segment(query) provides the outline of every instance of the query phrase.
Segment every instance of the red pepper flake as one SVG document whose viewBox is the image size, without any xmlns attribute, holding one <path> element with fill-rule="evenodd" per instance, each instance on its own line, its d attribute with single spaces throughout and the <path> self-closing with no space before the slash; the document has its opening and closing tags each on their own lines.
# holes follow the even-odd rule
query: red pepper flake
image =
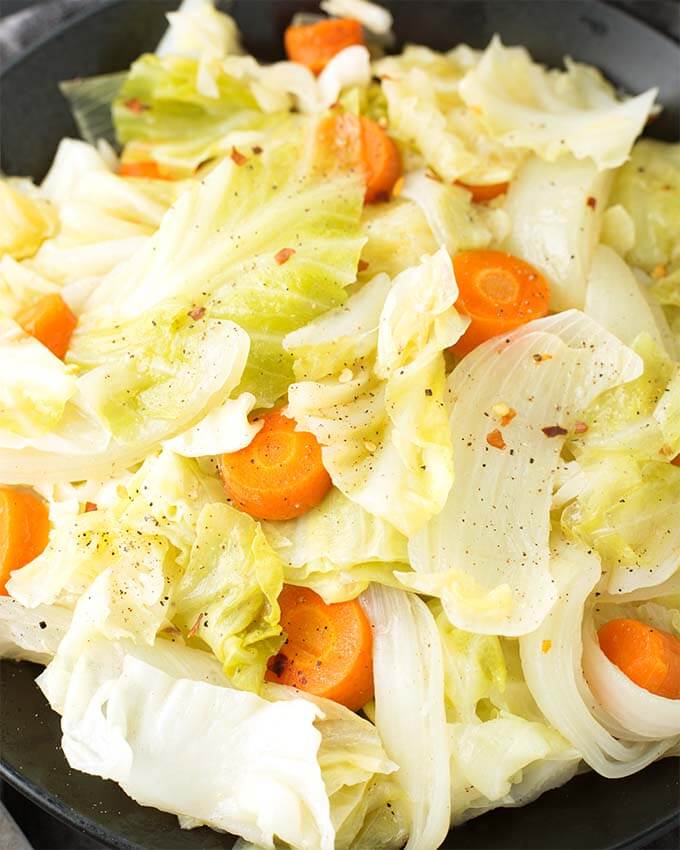
<svg viewBox="0 0 680 850">
<path fill-rule="evenodd" d="M 199 320 L 206 314 L 206 309 L 204 306 L 194 308 L 187 313 L 193 320 Z"/>
<path fill-rule="evenodd" d="M 236 147 L 232 147 L 230 157 L 235 164 L 239 166 L 244 165 L 247 161 L 247 157 L 238 151 Z"/>
<path fill-rule="evenodd" d="M 566 429 L 561 426 L 557 425 L 547 426 L 541 429 L 544 434 L 549 438 L 566 435 L 568 433 Z"/>
<path fill-rule="evenodd" d="M 85 504 L 85 512 L 90 512 L 95 511 L 98 509 L 96 503 L 89 501 L 88 500 Z"/>
<path fill-rule="evenodd" d="M 492 406 L 492 412 L 499 420 L 500 424 L 504 427 L 510 424 L 516 416 L 517 412 L 506 404 L 504 403 L 500 403 Z"/>
<path fill-rule="evenodd" d="M 369 266 L 369 262 L 368 262 L 364 260 L 360 259 L 358 263 L 358 272 L 362 272 L 367 270 Z"/>
<path fill-rule="evenodd" d="M 587 199 L 587 205 L 590 209 L 595 210 L 597 206 L 597 200 L 594 196 L 589 196 Z"/>
<path fill-rule="evenodd" d="M 284 248 L 279 250 L 274 257 L 275 260 L 278 265 L 282 265 L 288 261 L 295 253 L 295 249 L 289 248 Z"/>
<path fill-rule="evenodd" d="M 139 99 L 135 97 L 124 101 L 124 105 L 127 109 L 135 114 L 140 114 L 151 109 L 148 105 L 143 104 Z"/>
<path fill-rule="evenodd" d="M 547 653 L 551 650 L 552 646 L 552 641 L 548 639 L 544 640 L 543 640 L 541 645 L 541 649 L 543 653 Z"/>
<path fill-rule="evenodd" d="M 670 462 L 671 464 L 676 467 L 680 467 L 680 454 L 679 452 Z"/>
<path fill-rule="evenodd" d="M 196 635 L 202 623 L 204 615 L 202 611 L 198 616 L 196 620 L 189 630 L 187 636 L 190 638 Z"/>
<path fill-rule="evenodd" d="M 486 435 L 486 442 L 491 446 L 497 449 L 502 450 L 506 448 L 506 444 L 503 438 L 503 436 L 499 429 L 495 429 Z"/>
<path fill-rule="evenodd" d="M 544 354 L 536 353 L 531 356 L 536 363 L 540 363 L 551 360 L 553 356 L 549 354 Z"/>
<path fill-rule="evenodd" d="M 574 426 L 574 432 L 577 434 L 581 434 L 586 433 L 589 429 L 588 423 L 581 421 L 577 421 Z"/>
<path fill-rule="evenodd" d="M 254 155 L 258 155 L 262 154 L 263 150 L 262 146 L 257 145 L 251 148 Z"/>
</svg>

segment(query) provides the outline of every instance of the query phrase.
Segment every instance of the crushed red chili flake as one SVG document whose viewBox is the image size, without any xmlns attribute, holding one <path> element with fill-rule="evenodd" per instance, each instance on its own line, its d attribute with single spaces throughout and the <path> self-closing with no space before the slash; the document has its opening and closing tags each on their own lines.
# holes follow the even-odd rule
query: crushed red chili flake
<svg viewBox="0 0 680 850">
<path fill-rule="evenodd" d="M 497 449 L 502 450 L 506 448 L 506 444 L 503 438 L 503 436 L 499 429 L 495 429 L 487 434 L 486 438 L 486 442 L 491 446 Z"/>
<path fill-rule="evenodd" d="M 124 105 L 127 109 L 135 114 L 140 114 L 150 109 L 150 107 L 142 103 L 138 98 L 134 97 L 124 101 Z"/>
<path fill-rule="evenodd" d="M 358 263 L 358 271 L 361 272 L 367 270 L 369 266 L 369 262 L 368 262 L 364 260 L 360 259 Z"/>
<path fill-rule="evenodd" d="M 288 261 L 295 253 L 295 249 L 289 248 L 283 248 L 276 253 L 274 259 L 278 265 L 282 265 Z"/>
<path fill-rule="evenodd" d="M 595 210 L 597 206 L 597 200 L 594 196 L 589 196 L 587 199 L 587 206 L 592 209 Z"/>
<path fill-rule="evenodd" d="M 552 355 L 536 353 L 532 355 L 533 360 L 537 363 L 548 361 L 552 359 Z"/>
<path fill-rule="evenodd" d="M 253 147 L 252 146 L 252 150 L 253 154 L 258 155 L 262 154 L 263 150 L 262 146 L 257 145 Z"/>
<path fill-rule="evenodd" d="M 199 320 L 206 314 L 206 309 L 204 306 L 194 308 L 187 313 L 193 320 Z"/>
<path fill-rule="evenodd" d="M 582 434 L 588 431 L 589 427 L 588 424 L 582 421 L 577 421 L 574 426 L 574 432 L 578 434 Z"/>
<path fill-rule="evenodd" d="M 550 651 L 552 647 L 552 641 L 548 639 L 542 641 L 541 647 L 542 653 L 546 653 Z"/>
<path fill-rule="evenodd" d="M 204 616 L 203 612 L 201 612 L 194 623 L 191 627 L 187 634 L 189 638 L 193 637 L 198 631 L 201 625 Z"/>
<path fill-rule="evenodd" d="M 544 434 L 548 437 L 552 438 L 553 437 L 566 435 L 568 433 L 567 429 L 566 429 L 561 426 L 557 425 L 547 426 L 541 429 Z"/>
<path fill-rule="evenodd" d="M 95 511 L 98 509 L 96 503 L 89 501 L 88 500 L 85 504 L 85 512 L 90 512 Z"/>
<path fill-rule="evenodd" d="M 247 157 L 242 154 L 236 147 L 232 147 L 230 157 L 235 164 L 239 166 L 244 165 L 247 161 Z"/>
<path fill-rule="evenodd" d="M 680 467 L 680 453 L 673 458 L 670 462 L 673 466 Z"/>
</svg>

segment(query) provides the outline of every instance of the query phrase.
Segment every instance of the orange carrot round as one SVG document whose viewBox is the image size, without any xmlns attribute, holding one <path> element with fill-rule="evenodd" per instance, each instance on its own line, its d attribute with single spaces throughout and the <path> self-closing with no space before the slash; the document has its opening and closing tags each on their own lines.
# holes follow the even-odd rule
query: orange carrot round
<svg viewBox="0 0 680 850">
<path fill-rule="evenodd" d="M 609 660 L 618 667 L 632 681 L 640 687 L 656 695 L 671 699 L 680 699 L 680 639 L 676 636 L 633 619 L 617 619 L 607 623 L 598 630 L 598 636 L 600 647 Z"/>
<path fill-rule="evenodd" d="M 454 270 L 459 289 L 459 296 L 456 306 L 460 312 L 470 317 L 471 322 L 466 332 L 453 347 L 454 354 L 462 356 L 483 342 L 493 337 L 506 333 L 527 322 L 547 315 L 549 303 L 549 288 L 541 273 L 525 261 L 504 252 L 481 250 L 460 252 L 453 257 Z"/>
<path fill-rule="evenodd" d="M 365 202 L 370 203 L 388 199 L 395 184 L 402 173 L 402 163 L 400 154 L 394 142 L 380 125 L 364 116 L 359 117 L 351 113 L 335 112 L 319 124 L 318 139 L 323 150 L 331 154 L 333 164 L 345 170 L 355 169 L 363 174 L 366 186 Z"/>
<path fill-rule="evenodd" d="M 152 160 L 137 161 L 122 162 L 119 167 L 118 172 L 119 176 L 128 177 L 134 177 L 152 179 L 169 179 L 167 176 L 162 174 L 157 163 Z"/>
<path fill-rule="evenodd" d="M 40 554 L 48 543 L 49 519 L 47 505 L 33 493 L 0 486 L 0 595 L 7 595 L 6 584 L 11 572 L 24 566 Z"/>
<path fill-rule="evenodd" d="M 63 360 L 69 345 L 70 340 L 77 323 L 77 319 L 62 298 L 56 294 L 51 294 L 41 298 L 36 302 L 19 313 L 16 320 L 26 332 L 33 336 L 50 350 L 56 356 Z"/>
<path fill-rule="evenodd" d="M 270 660 L 266 677 L 267 681 L 288 685 L 310 693 L 336 701 L 353 710 L 358 710 L 373 697 L 372 648 L 372 636 L 370 624 L 358 600 L 327 605 L 315 592 L 305 588 L 285 586 L 278 600 L 281 610 L 281 624 L 288 639 L 279 653 Z"/>
<path fill-rule="evenodd" d="M 283 415 L 279 409 L 262 414 L 264 425 L 249 445 L 239 451 L 223 455 L 221 459 L 221 472 L 226 492 L 236 506 L 258 519 L 285 520 L 299 517 L 321 502 L 331 486 L 331 479 L 323 465 L 320 446 L 312 433 L 295 431 L 296 421 Z"/>
<path fill-rule="evenodd" d="M 381 200 L 387 200 L 396 182 L 402 173 L 402 163 L 400 154 L 394 142 L 383 129 L 374 121 L 362 116 L 360 120 L 361 136 L 361 150 L 363 167 L 366 178 L 366 191 L 365 198 L 366 204 Z"/>
<path fill-rule="evenodd" d="M 471 192 L 473 201 L 477 203 L 487 202 L 501 195 L 506 193 L 509 185 L 507 182 L 483 185 L 481 184 L 470 184 L 460 181 L 456 181 L 458 185 Z"/>
<path fill-rule="evenodd" d="M 290 60 L 307 66 L 313 73 L 319 74 L 333 57 L 346 47 L 364 44 L 362 26 L 358 21 L 350 19 L 328 19 L 313 24 L 287 27 L 284 36 L 284 43 L 287 55 Z"/>
</svg>

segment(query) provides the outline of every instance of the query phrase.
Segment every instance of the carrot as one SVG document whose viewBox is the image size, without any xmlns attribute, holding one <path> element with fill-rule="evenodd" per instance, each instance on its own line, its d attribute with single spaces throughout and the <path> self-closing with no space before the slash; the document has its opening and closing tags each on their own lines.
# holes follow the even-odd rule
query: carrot
<svg viewBox="0 0 680 850">
<path fill-rule="evenodd" d="M 549 288 L 543 276 L 532 266 L 520 259 L 504 252 L 482 250 L 460 252 L 453 257 L 454 270 L 459 289 L 459 296 L 456 306 L 459 311 L 469 316 L 471 322 L 466 332 L 452 349 L 456 355 L 463 356 L 481 343 L 495 336 L 506 333 L 523 324 L 547 314 L 549 301 Z"/>
<path fill-rule="evenodd" d="M 62 298 L 56 294 L 51 294 L 41 298 L 36 302 L 20 312 L 16 319 L 26 332 L 33 336 L 50 350 L 56 356 L 63 360 L 69 345 L 70 340 L 77 323 L 77 319 Z"/>
<path fill-rule="evenodd" d="M 284 43 L 287 55 L 290 60 L 307 66 L 313 73 L 319 74 L 333 57 L 345 48 L 354 45 L 364 44 L 362 26 L 358 21 L 350 19 L 328 19 L 309 25 L 289 26 L 284 33 Z"/>
<path fill-rule="evenodd" d="M 671 699 L 680 699 L 680 638 L 633 619 L 617 619 L 607 623 L 599 629 L 598 636 L 600 647 L 609 660 L 618 667 L 635 684 L 656 695 Z"/>
<path fill-rule="evenodd" d="M 299 517 L 321 502 L 331 486 L 331 480 L 323 465 L 320 446 L 312 433 L 295 431 L 296 421 L 283 415 L 279 409 L 262 414 L 264 425 L 249 445 L 237 452 L 221 455 L 221 472 L 225 490 L 235 505 L 256 518 L 270 520 L 285 520 Z"/>
<path fill-rule="evenodd" d="M 0 595 L 7 595 L 6 584 L 11 572 L 24 566 L 40 554 L 47 544 L 49 528 L 48 509 L 43 501 L 31 493 L 6 487 L 0 487 Z"/>
<path fill-rule="evenodd" d="M 166 175 L 162 174 L 157 163 L 151 159 L 144 161 L 140 161 L 122 162 L 119 167 L 118 174 L 123 177 L 133 177 L 153 179 L 170 179 Z"/>
<path fill-rule="evenodd" d="M 487 202 L 501 195 L 506 193 L 509 185 L 507 182 L 483 185 L 479 184 L 470 184 L 460 181 L 456 181 L 458 185 L 471 192 L 473 201 L 477 203 Z"/>
<path fill-rule="evenodd" d="M 372 648 L 372 636 L 370 624 L 358 600 L 327 605 L 316 593 L 306 588 L 285 586 L 278 600 L 281 610 L 281 624 L 286 634 L 286 641 L 279 654 L 270 659 L 266 676 L 267 681 L 281 683 L 340 703 L 353 710 L 358 710 L 373 697 Z"/>
<path fill-rule="evenodd" d="M 402 173 L 402 162 L 398 149 L 393 141 L 380 125 L 364 116 L 357 116 L 351 113 L 339 112 L 331 115 L 321 123 L 319 130 L 319 141 L 323 150 L 332 152 L 333 163 L 347 170 L 356 169 L 362 172 L 366 185 L 365 202 L 370 203 L 388 199 L 393 188 Z"/>
</svg>

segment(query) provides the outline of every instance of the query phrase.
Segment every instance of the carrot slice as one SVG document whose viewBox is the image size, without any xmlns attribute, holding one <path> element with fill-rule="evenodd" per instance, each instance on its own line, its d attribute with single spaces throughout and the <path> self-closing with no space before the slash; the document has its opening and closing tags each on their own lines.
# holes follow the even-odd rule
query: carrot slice
<svg viewBox="0 0 680 850">
<path fill-rule="evenodd" d="M 221 472 L 226 492 L 237 506 L 255 518 L 270 520 L 285 520 L 299 517 L 321 502 L 331 486 L 331 479 L 323 465 L 320 446 L 313 434 L 295 430 L 296 422 L 282 414 L 279 409 L 262 414 L 264 425 L 249 445 L 237 452 L 221 455 Z"/>
<path fill-rule="evenodd" d="M 56 294 L 51 294 L 43 297 L 33 304 L 21 311 L 16 319 L 26 332 L 33 336 L 49 349 L 56 356 L 63 360 L 69 345 L 70 340 L 77 323 L 77 319 L 62 298 Z"/>
<path fill-rule="evenodd" d="M 402 173 L 402 163 L 399 151 L 394 142 L 380 125 L 364 116 L 359 117 L 351 113 L 340 112 L 331 115 L 321 123 L 319 130 L 319 142 L 323 151 L 331 152 L 334 164 L 346 170 L 358 169 L 362 172 L 366 185 L 365 202 L 370 203 L 388 199 L 395 184 Z"/>
<path fill-rule="evenodd" d="M 633 619 L 617 619 L 607 623 L 598 630 L 599 645 L 607 658 L 638 686 L 656 695 L 671 699 L 680 699 L 680 638 Z"/>
<path fill-rule="evenodd" d="M 289 26 L 284 33 L 284 43 L 287 55 L 290 60 L 305 65 L 315 74 L 319 74 L 333 57 L 346 47 L 364 44 L 361 22 L 350 19 L 328 19 L 309 25 Z"/>
<path fill-rule="evenodd" d="M 477 203 L 487 202 L 501 195 L 506 193 L 509 185 L 507 182 L 483 185 L 479 184 L 468 184 L 461 181 L 456 181 L 458 185 L 464 188 L 472 194 L 472 200 Z"/>
<path fill-rule="evenodd" d="M 453 257 L 454 270 L 459 289 L 459 296 L 456 306 L 459 311 L 469 316 L 471 322 L 466 332 L 453 347 L 454 354 L 462 356 L 483 342 L 495 336 L 506 333 L 522 324 L 547 315 L 549 303 L 549 288 L 542 274 L 529 264 L 518 258 L 504 252 L 480 250 L 460 252 Z"/>
<path fill-rule="evenodd" d="M 119 176 L 144 178 L 153 179 L 171 179 L 162 174 L 157 163 L 151 159 L 147 161 L 140 161 L 122 162 L 119 167 L 118 172 Z"/>
<path fill-rule="evenodd" d="M 316 593 L 306 588 L 285 586 L 278 600 L 281 610 L 281 624 L 287 636 L 286 642 L 280 652 L 270 660 L 266 677 L 267 681 L 285 684 L 340 703 L 353 710 L 358 710 L 373 697 L 372 648 L 372 636 L 370 624 L 358 600 L 327 605 Z"/>
<path fill-rule="evenodd" d="M 31 493 L 6 487 L 0 487 L 0 595 L 7 595 L 6 584 L 11 572 L 22 567 L 31 561 L 44 550 L 48 540 L 49 526 L 48 509 L 43 501 Z"/>
</svg>

